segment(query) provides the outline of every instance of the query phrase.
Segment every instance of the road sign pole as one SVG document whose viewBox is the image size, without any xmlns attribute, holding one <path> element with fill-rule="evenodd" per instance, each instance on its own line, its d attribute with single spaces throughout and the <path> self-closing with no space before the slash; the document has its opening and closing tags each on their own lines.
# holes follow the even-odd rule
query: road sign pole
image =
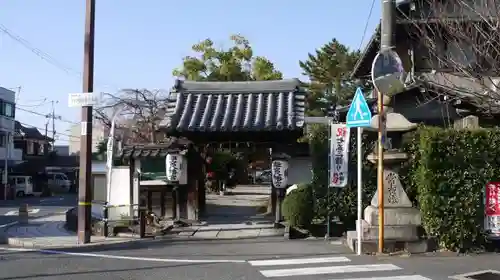
<svg viewBox="0 0 500 280">
<path fill-rule="evenodd" d="M 362 236 L 363 230 L 362 226 L 363 222 L 362 217 L 362 191 L 363 187 L 362 176 L 362 161 L 363 157 L 362 144 L 362 127 L 371 127 L 371 120 L 372 116 L 370 108 L 365 99 L 361 88 L 357 88 L 354 98 L 347 114 L 346 120 L 347 126 L 351 128 L 356 127 L 357 129 L 357 228 L 357 254 L 362 255 Z"/>
<path fill-rule="evenodd" d="M 327 232 L 325 238 L 325 239 L 329 239 L 330 238 L 331 230 L 330 223 L 331 225 L 330 208 L 330 185 L 332 181 L 331 182 L 332 162 L 332 153 L 331 149 L 332 145 L 332 120 L 328 118 L 328 152 L 328 173 L 327 194 L 327 215 L 326 219 L 327 227 Z"/>
<path fill-rule="evenodd" d="M 357 131 L 357 175 L 358 173 L 357 180 L 357 218 L 358 222 L 357 235 L 357 255 L 361 255 L 362 251 L 362 230 L 363 232 L 362 225 L 362 128 L 358 126 Z"/>
<path fill-rule="evenodd" d="M 378 252 L 383 254 L 384 244 L 384 189 L 383 170 L 383 166 L 384 154 L 383 156 L 384 145 L 383 140 L 385 128 L 385 123 L 383 103 L 383 94 L 378 90 L 378 98 L 377 102 L 378 108 L 378 140 L 377 153 L 378 157 L 377 180 L 378 201 L 379 207 L 379 212 L 378 221 L 379 225 L 378 236 L 379 234 L 378 243 Z"/>
</svg>

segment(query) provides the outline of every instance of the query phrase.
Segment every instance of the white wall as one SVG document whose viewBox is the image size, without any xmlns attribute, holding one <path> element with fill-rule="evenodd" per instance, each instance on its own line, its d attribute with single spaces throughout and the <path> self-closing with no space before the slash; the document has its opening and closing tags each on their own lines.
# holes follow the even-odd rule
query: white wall
<svg viewBox="0 0 500 280">
<path fill-rule="evenodd" d="M 70 131 L 71 137 L 69 144 L 69 154 L 72 155 L 79 153 L 80 149 L 80 143 L 79 138 L 81 135 L 81 128 L 80 124 L 76 124 L 70 127 Z M 106 131 L 104 127 L 96 122 L 93 126 L 92 134 L 92 153 L 97 152 L 97 145 L 104 139 L 106 135 Z"/>
<path fill-rule="evenodd" d="M 105 172 L 93 172 L 92 176 L 93 180 L 92 184 L 93 194 L 93 200 L 96 202 L 92 204 L 92 212 L 94 216 L 101 217 L 103 213 L 102 202 L 109 201 L 109 205 L 125 205 L 127 206 L 113 207 L 109 209 L 109 219 L 113 220 L 117 220 L 124 216 L 130 216 L 131 211 L 130 192 L 130 170 L 128 166 L 114 166 L 112 174 L 112 185 L 109 199 L 107 199 L 108 193 L 106 186 L 106 176 Z M 96 171 L 97 167 L 93 170 Z"/>
</svg>

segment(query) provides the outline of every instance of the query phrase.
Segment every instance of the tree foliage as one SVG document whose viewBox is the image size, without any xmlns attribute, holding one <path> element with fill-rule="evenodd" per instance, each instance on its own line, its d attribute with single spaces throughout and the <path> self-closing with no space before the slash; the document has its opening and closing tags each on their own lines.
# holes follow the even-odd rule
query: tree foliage
<svg viewBox="0 0 500 280">
<path fill-rule="evenodd" d="M 278 80 L 282 79 L 282 73 L 276 70 L 274 64 L 266 58 L 261 56 L 254 56 L 253 50 L 248 40 L 244 37 L 240 35 L 233 35 L 229 37 L 232 42 L 232 46 L 226 49 L 217 48 L 211 39 L 206 39 L 192 46 L 192 50 L 195 52 L 195 56 L 187 56 L 183 58 L 182 66 L 173 71 L 173 75 L 181 79 L 200 81 L 247 81 L 270 80 Z"/>
<path fill-rule="evenodd" d="M 308 113 L 312 115 L 324 115 L 327 108 L 328 104 L 346 104 L 352 97 L 354 93 L 354 84 L 350 79 L 350 74 L 356 62 L 360 56 L 360 51 L 351 51 L 352 50 L 335 39 L 327 43 L 313 53 L 309 53 L 307 59 L 298 63 L 303 71 L 310 79 L 308 103 Z"/>
</svg>

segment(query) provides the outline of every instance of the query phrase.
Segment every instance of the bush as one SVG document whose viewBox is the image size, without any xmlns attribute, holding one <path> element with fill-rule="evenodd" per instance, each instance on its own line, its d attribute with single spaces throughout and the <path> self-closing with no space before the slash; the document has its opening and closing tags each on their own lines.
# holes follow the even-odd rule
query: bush
<svg viewBox="0 0 500 280">
<path fill-rule="evenodd" d="M 453 250 L 467 250 L 481 245 L 484 240 L 484 235 L 482 230 L 484 209 L 483 200 L 483 189 L 488 181 L 497 181 L 500 170 L 500 129 L 461 130 L 426 128 L 419 131 L 419 148 L 417 168 L 410 171 L 410 175 L 418 187 L 418 195 L 423 225 L 428 235 L 437 237 L 442 248 Z"/>
<path fill-rule="evenodd" d="M 313 206 L 312 185 L 300 185 L 298 188 L 286 196 L 282 204 L 283 216 L 290 226 L 300 228 L 309 228 L 311 224 L 314 214 Z"/>
</svg>

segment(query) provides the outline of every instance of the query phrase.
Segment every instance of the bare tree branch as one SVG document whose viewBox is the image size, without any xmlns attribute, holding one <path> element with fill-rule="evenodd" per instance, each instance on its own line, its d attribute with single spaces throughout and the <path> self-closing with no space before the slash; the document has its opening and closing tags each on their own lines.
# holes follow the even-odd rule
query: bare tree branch
<svg viewBox="0 0 500 280">
<path fill-rule="evenodd" d="M 131 143 L 156 143 L 164 139 L 157 139 L 156 131 L 159 124 L 165 115 L 168 92 L 161 90 L 133 89 L 125 89 L 114 95 L 108 93 L 106 99 L 101 106 L 95 109 L 95 117 L 101 124 L 107 127 L 111 127 L 111 120 L 113 115 L 117 110 L 121 109 L 120 113 L 116 118 L 116 124 L 118 133 L 124 141 Z"/>
<path fill-rule="evenodd" d="M 423 57 L 416 57 L 415 62 L 435 70 L 418 77 L 422 80 L 433 83 L 445 89 L 449 89 L 450 94 L 457 93 L 489 113 L 500 110 L 500 93 L 499 89 L 500 77 L 500 35 L 498 31 L 500 14 L 500 0 L 457 0 L 451 1 L 429 0 L 415 0 L 414 3 L 417 8 L 406 15 L 409 33 L 413 38 L 413 42 L 419 42 L 421 48 L 419 54 Z"/>
</svg>

